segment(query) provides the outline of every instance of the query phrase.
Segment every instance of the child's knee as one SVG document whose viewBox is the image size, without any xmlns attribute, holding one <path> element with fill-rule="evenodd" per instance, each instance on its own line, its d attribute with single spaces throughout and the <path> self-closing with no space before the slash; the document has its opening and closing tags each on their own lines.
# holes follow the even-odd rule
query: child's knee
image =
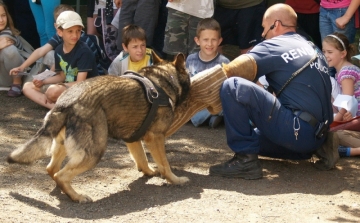
<svg viewBox="0 0 360 223">
<path fill-rule="evenodd" d="M 12 57 L 19 54 L 19 52 L 17 48 L 13 45 L 11 45 L 2 49 L 2 54 L 3 52 L 6 56 L 11 57 Z"/>
<path fill-rule="evenodd" d="M 24 95 L 28 95 L 31 91 L 35 89 L 35 85 L 31 82 L 27 82 L 23 85 L 23 89 L 22 90 Z"/>
<path fill-rule="evenodd" d="M 45 95 L 48 99 L 49 100 L 53 102 L 56 102 L 58 98 L 60 95 L 64 90 L 63 86 L 54 84 L 55 85 L 48 86 L 50 87 L 46 90 Z"/>
</svg>

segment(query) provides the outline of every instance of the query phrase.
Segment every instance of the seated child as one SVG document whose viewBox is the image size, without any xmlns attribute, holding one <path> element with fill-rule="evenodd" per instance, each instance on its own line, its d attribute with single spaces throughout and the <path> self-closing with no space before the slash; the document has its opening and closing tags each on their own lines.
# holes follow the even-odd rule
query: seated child
<svg viewBox="0 0 360 223">
<path fill-rule="evenodd" d="M 331 94 L 334 100 L 334 108 L 335 112 L 334 117 L 334 121 L 347 121 L 360 114 L 360 68 L 351 63 L 351 56 L 356 51 L 349 41 L 346 36 L 340 33 L 334 33 L 325 37 L 322 44 L 324 54 L 330 67 L 334 67 L 336 70 L 335 78 L 336 80 L 333 84 L 333 91 L 338 88 L 340 91 L 337 95 Z M 338 133 L 340 143 L 339 152 L 340 157 L 347 156 L 359 155 L 360 140 L 352 140 L 359 134 L 351 131 L 346 132 L 342 131 Z M 350 105 L 346 107 L 338 105 Z"/>
<path fill-rule="evenodd" d="M 10 70 L 10 75 L 17 75 L 17 73 L 25 71 L 30 66 L 41 58 L 42 58 L 42 64 L 46 65 L 52 70 L 54 70 L 54 49 L 64 42 L 58 34 L 55 34 L 46 44 L 41 47 L 36 49 L 25 62 L 24 62 L 18 67 L 16 67 Z M 98 53 L 98 48 L 96 45 L 85 32 L 81 32 L 80 40 L 88 45 L 92 52 L 95 56 L 102 53 Z M 55 22 L 61 12 L 68 11 L 74 11 L 73 7 L 65 4 L 61 4 L 55 8 L 54 12 L 54 16 Z M 105 74 L 99 60 L 101 58 L 96 58 L 97 70 L 100 75 Z M 56 28 L 56 24 L 55 25 Z"/>
<path fill-rule="evenodd" d="M 11 17 L 5 4 L 0 0 L 0 17 L 1 15 L 0 24 L 0 87 L 10 87 L 10 90 L 8 92 L 8 96 L 13 97 L 21 96 L 22 80 L 20 76 L 9 76 L 9 72 L 11 68 L 15 66 L 19 66 L 24 60 L 20 52 L 23 48 L 19 36 L 20 32 L 14 27 L 13 21 Z"/>
<path fill-rule="evenodd" d="M 137 72 L 142 68 L 149 65 L 153 65 L 153 56 L 154 52 L 150 49 L 146 47 L 146 35 L 144 30 L 140 27 L 136 25 L 131 24 L 123 28 L 122 33 L 122 45 L 123 49 L 117 57 L 113 61 L 108 70 L 108 74 L 118 76 L 123 75 L 125 71 L 130 70 Z"/>
<path fill-rule="evenodd" d="M 30 99 L 39 104 L 50 109 L 53 108 L 55 103 L 62 92 L 76 83 L 92 77 L 98 76 L 98 72 L 96 67 L 95 58 L 89 47 L 84 42 L 79 41 L 82 30 L 84 27 L 80 16 L 74 11 L 63 11 L 58 17 L 56 21 L 57 34 L 62 37 L 63 43 L 58 46 L 55 50 L 55 69 L 56 75 L 42 80 L 38 80 L 34 79 L 33 82 L 29 82 L 24 85 L 23 93 Z"/>
<path fill-rule="evenodd" d="M 202 71 L 213 67 L 216 65 L 230 62 L 226 57 L 218 53 L 218 47 L 222 41 L 221 34 L 221 29 L 219 23 L 215 20 L 211 18 L 207 18 L 202 20 L 198 23 L 195 40 L 196 44 L 200 46 L 200 52 L 191 54 L 187 57 L 186 66 L 191 76 L 193 76 Z M 215 128 L 222 120 L 222 114 L 214 115 L 212 116 L 206 108 L 196 114 L 191 118 L 191 121 L 196 127 L 202 124 L 210 118 L 209 125 L 211 128 Z"/>
<path fill-rule="evenodd" d="M 360 132 L 356 131 L 344 130 L 339 130 L 335 132 L 338 135 L 339 139 L 339 145 L 340 145 L 338 149 L 340 157 L 360 156 Z"/>
</svg>

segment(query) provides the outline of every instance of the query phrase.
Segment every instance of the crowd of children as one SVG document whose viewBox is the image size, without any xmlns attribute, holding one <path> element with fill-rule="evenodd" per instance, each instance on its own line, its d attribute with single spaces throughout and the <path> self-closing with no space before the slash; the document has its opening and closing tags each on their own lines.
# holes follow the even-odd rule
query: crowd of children
<svg viewBox="0 0 360 223">
<path fill-rule="evenodd" d="M 42 41 L 41 46 L 30 54 L 25 50 L 23 45 L 25 41 L 20 37 L 20 32 L 16 29 L 5 4 L 0 0 L 0 87 L 9 87 L 8 96 L 14 97 L 19 96 L 23 93 L 26 97 L 47 108 L 51 109 L 62 92 L 76 83 L 95 76 L 107 74 L 120 76 L 127 70 L 139 71 L 143 67 L 152 65 L 155 51 L 152 47 L 153 43 L 156 20 L 155 11 L 163 5 L 160 0 L 156 0 L 135 6 L 129 2 L 114 1 L 112 7 L 118 7 L 120 12 L 118 38 L 117 47 L 123 51 L 112 61 L 105 66 L 101 62 L 103 53 L 101 43 L 91 38 L 92 34 L 98 34 L 91 23 L 87 34 L 83 31 L 84 27 L 81 17 L 74 10 L 71 6 L 60 4 L 54 10 L 53 15 L 56 32 L 47 42 Z M 262 18 L 265 8 L 262 1 L 258 1 L 252 5 L 243 5 L 230 1 L 226 3 L 221 0 L 215 8 L 214 1 L 204 1 L 200 4 L 189 1 L 185 5 L 173 0 L 167 2 L 167 14 L 161 18 L 167 18 L 163 41 L 164 45 L 163 51 L 165 59 L 170 59 L 177 53 L 182 52 L 187 56 L 186 64 L 190 77 L 216 65 L 229 63 L 229 59 L 221 54 L 222 35 L 226 35 L 226 43 L 234 43 L 229 35 L 236 35 L 234 44 L 240 46 L 240 52 L 244 53 L 261 40 L 253 36 L 261 36 L 258 26 L 261 21 L 257 21 L 255 27 L 251 28 L 247 22 L 237 25 L 246 26 L 245 30 L 254 30 L 250 36 L 242 36 L 238 33 L 233 33 L 235 25 L 222 29 L 225 25 L 223 18 L 230 13 L 235 20 L 240 19 L 240 12 L 250 13 L 254 18 L 254 12 L 259 12 L 258 18 Z M 360 69 L 352 63 L 351 58 L 356 51 L 352 45 L 354 34 L 353 18 L 348 16 L 354 13 L 352 9 L 360 3 L 344 2 L 344 7 L 349 7 L 348 11 L 344 9 L 343 15 L 334 14 L 331 18 L 324 16 L 325 12 L 331 11 L 335 6 L 321 1 L 320 8 L 320 23 L 324 24 L 320 30 L 322 41 L 322 49 L 329 66 L 334 68 L 336 72 L 333 82 L 334 120 L 340 122 L 348 121 L 360 114 Z M 339 152 L 341 156 L 349 156 L 360 155 L 360 147 L 359 132 L 338 131 L 340 142 Z M 45 79 L 37 79 L 24 83 L 24 75 L 32 65 L 37 63 L 45 64 L 55 74 Z M 191 120 L 195 127 L 208 123 L 210 127 L 215 128 L 222 120 L 222 113 L 212 116 L 206 109 L 197 113 Z M 353 108 L 339 106 L 339 101 L 345 101 L 354 104 Z M 91 9 L 91 15 L 97 16 L 95 9 Z M 155 13 L 134 13 L 142 11 Z M 92 22 L 93 18 L 89 16 L 88 21 Z M 216 18 L 221 20 L 220 25 Z"/>
</svg>

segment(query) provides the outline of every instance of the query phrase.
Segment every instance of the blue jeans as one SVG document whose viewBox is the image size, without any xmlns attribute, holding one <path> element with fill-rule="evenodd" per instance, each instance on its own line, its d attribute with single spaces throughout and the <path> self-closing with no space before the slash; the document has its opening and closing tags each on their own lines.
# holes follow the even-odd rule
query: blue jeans
<svg viewBox="0 0 360 223">
<path fill-rule="evenodd" d="M 35 19 L 37 29 L 40 39 L 40 45 L 42 46 L 46 44 L 55 34 L 54 19 L 54 9 L 60 4 L 60 0 L 42 0 L 40 4 L 36 4 L 29 0 L 30 7 Z"/>
<path fill-rule="evenodd" d="M 200 111 L 195 114 L 191 119 L 191 121 L 195 127 L 199 127 L 201 125 L 213 115 L 206 109 L 204 109 Z M 220 116 L 223 116 L 222 111 L 216 115 Z"/>
<path fill-rule="evenodd" d="M 291 110 L 281 105 L 277 98 L 271 94 L 255 84 L 242 78 L 235 77 L 225 80 L 220 90 L 220 94 L 222 105 L 228 146 L 236 153 L 251 154 L 257 154 L 270 157 L 288 159 L 309 159 L 318 147 L 319 148 L 323 142 L 325 137 L 319 140 L 315 136 L 315 131 L 317 126 L 313 127 L 308 123 L 300 119 L 295 119 L 295 128 L 300 128 L 296 139 L 294 132 L 294 117 L 296 117 Z M 250 119 L 258 129 L 254 129 L 249 123 Z"/>
<path fill-rule="evenodd" d="M 211 117 L 211 116 L 210 112 L 206 109 L 204 109 L 200 111 L 195 114 L 191 119 L 191 121 L 195 127 L 197 127 L 204 123 L 205 121 Z"/>
<path fill-rule="evenodd" d="M 348 38 L 349 42 L 349 43 L 353 43 L 355 38 L 356 32 L 354 16 L 352 17 L 350 21 L 346 24 L 345 29 L 339 29 L 336 25 L 335 20 L 340 17 L 344 15 L 348 7 L 344 8 L 326 9 L 320 6 L 319 22 L 321 38 L 323 40 L 327 35 L 332 34 L 335 32 L 338 32 L 343 34 Z"/>
</svg>

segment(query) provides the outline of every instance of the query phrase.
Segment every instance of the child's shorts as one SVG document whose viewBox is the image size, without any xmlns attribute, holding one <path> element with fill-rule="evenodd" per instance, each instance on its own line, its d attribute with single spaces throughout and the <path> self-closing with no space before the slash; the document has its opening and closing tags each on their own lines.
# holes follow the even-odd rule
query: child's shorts
<svg viewBox="0 0 360 223">
<path fill-rule="evenodd" d="M 175 55 L 178 53 L 182 53 L 186 55 L 200 51 L 194 40 L 196 33 L 197 25 L 202 19 L 173 9 L 168 7 L 168 13 L 167 22 L 165 30 L 165 35 L 163 52 L 171 55 Z"/>
<path fill-rule="evenodd" d="M 42 87 L 41 85 L 40 92 L 44 94 L 47 90 L 49 87 L 50 86 L 54 84 L 44 84 Z"/>
</svg>

